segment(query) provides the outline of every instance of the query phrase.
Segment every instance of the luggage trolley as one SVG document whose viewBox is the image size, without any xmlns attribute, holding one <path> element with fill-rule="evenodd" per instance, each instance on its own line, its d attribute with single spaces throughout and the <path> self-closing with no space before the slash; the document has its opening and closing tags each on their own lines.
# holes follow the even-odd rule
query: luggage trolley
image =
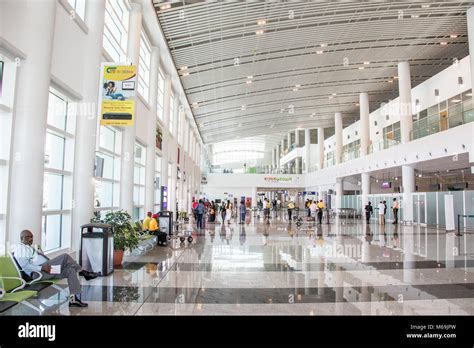
<svg viewBox="0 0 474 348">
<path fill-rule="evenodd" d="M 184 230 L 182 228 L 180 232 L 180 227 L 185 226 L 184 222 L 179 221 L 175 223 L 175 227 L 170 233 L 168 236 L 168 241 L 175 240 L 179 239 L 183 244 L 187 239 L 188 244 L 192 244 L 192 243 L 194 239 L 192 235 L 193 230 L 192 229 L 188 229 Z"/>
</svg>

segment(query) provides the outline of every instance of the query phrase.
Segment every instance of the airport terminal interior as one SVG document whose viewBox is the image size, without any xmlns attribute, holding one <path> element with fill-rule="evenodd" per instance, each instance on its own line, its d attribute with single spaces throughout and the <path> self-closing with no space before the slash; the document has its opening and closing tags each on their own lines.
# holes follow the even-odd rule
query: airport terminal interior
<svg viewBox="0 0 474 348">
<path fill-rule="evenodd" d="M 358 315 L 474 315 L 474 107 L 472 88 L 474 77 L 474 1 L 269 1 L 129 0 L 0 0 L 0 316 L 47 315 L 284 315 L 315 316 Z"/>
</svg>

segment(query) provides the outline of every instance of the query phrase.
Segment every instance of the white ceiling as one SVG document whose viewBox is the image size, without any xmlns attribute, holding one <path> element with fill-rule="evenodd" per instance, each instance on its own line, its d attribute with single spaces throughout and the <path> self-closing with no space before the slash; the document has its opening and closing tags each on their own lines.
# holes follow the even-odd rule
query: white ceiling
<svg viewBox="0 0 474 348">
<path fill-rule="evenodd" d="M 269 147 L 280 143 L 283 133 L 296 128 L 334 127 L 334 111 L 342 112 L 345 126 L 358 119 L 358 97 L 360 92 L 368 92 L 372 111 L 382 103 L 398 95 L 397 81 L 387 82 L 397 75 L 397 62 L 410 61 L 413 87 L 449 66 L 455 58 L 461 59 L 468 54 L 466 19 L 466 11 L 474 1 L 408 1 L 398 2 L 268 1 L 211 2 L 197 1 L 153 1 L 163 31 L 190 104 L 198 103 L 192 110 L 204 142 L 208 144 L 239 138 L 272 135 L 265 138 Z M 162 4 L 170 4 L 172 8 L 160 10 Z M 256 35 L 256 30 L 264 30 L 263 35 Z M 252 83 L 247 85 L 248 76 L 252 76 Z M 258 25 L 258 20 L 265 20 L 266 24 Z M 239 61 L 238 67 L 234 64 L 237 57 Z M 292 91 L 298 85 L 298 91 Z"/>
</svg>

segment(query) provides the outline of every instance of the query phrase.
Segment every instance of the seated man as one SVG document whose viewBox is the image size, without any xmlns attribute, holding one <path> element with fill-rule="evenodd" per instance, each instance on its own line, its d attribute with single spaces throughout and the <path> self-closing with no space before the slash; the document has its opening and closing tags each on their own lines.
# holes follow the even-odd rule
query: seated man
<svg viewBox="0 0 474 348">
<path fill-rule="evenodd" d="M 152 219 L 152 212 L 147 212 L 147 217 L 143 220 L 142 229 L 143 231 L 147 231 L 150 230 L 150 223 Z"/>
<path fill-rule="evenodd" d="M 88 305 L 80 300 L 81 286 L 77 276 L 77 272 L 87 280 L 96 278 L 99 274 L 82 270 L 80 265 L 73 260 L 68 254 L 63 254 L 57 257 L 50 259 L 32 246 L 33 240 L 33 234 L 28 230 L 23 230 L 20 236 L 22 244 L 18 245 L 14 252 L 14 256 L 22 270 L 29 276 L 35 277 L 34 271 L 41 272 L 42 279 L 46 280 L 55 278 L 62 279 L 67 278 L 70 291 L 69 307 L 87 307 Z M 60 274 L 51 274 L 52 266 L 60 265 Z"/>
</svg>

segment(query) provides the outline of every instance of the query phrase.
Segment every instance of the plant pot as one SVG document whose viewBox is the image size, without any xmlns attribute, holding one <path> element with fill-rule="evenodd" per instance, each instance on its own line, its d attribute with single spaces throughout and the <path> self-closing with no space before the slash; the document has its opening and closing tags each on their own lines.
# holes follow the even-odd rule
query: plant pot
<svg viewBox="0 0 474 348">
<path fill-rule="evenodd" d="M 124 252 L 123 250 L 114 250 L 114 266 L 118 266 L 122 265 L 122 263 Z"/>
</svg>

